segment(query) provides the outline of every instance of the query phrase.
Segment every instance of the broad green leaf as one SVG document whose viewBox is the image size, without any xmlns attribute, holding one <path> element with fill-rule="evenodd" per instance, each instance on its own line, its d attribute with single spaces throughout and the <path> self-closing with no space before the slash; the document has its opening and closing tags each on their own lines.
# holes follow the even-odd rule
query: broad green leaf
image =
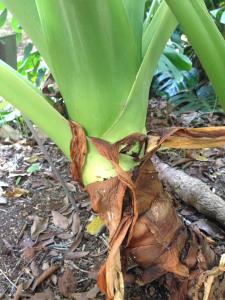
<svg viewBox="0 0 225 300">
<path fill-rule="evenodd" d="M 61 149 L 69 158 L 70 156 L 70 152 L 69 148 L 71 137 L 71 131 L 68 123 L 46 100 L 41 94 L 39 90 L 37 89 L 12 68 L 2 61 L 0 59 L 0 95 L 4 98 L 9 102 L 20 110 L 45 132 Z M 51 122 L 51 126 L 49 126 L 49 122 Z"/>
<path fill-rule="evenodd" d="M 177 51 L 176 53 L 175 49 L 168 48 L 167 46 L 165 50 L 164 48 L 164 54 L 171 62 L 177 69 L 181 70 L 190 71 L 192 66 L 192 63 L 190 59 L 185 55 Z"/>
<path fill-rule="evenodd" d="M 141 58 L 142 45 L 141 44 L 142 38 L 143 24 L 144 14 L 145 0 L 123 0 L 124 5 L 128 18 L 128 20 L 134 35 L 139 56 Z"/>
<path fill-rule="evenodd" d="M 105 1 L 99 0 L 92 1 L 86 0 L 56 0 L 39 0 L 36 1 L 41 21 L 41 28 L 48 45 L 48 49 L 51 59 L 51 64 L 50 68 L 66 103 L 67 109 L 70 117 L 80 123 L 85 129 L 89 135 L 99 136 L 109 128 L 118 116 L 125 102 L 138 70 L 140 63 L 137 52 L 134 36 L 130 28 L 125 10 L 121 0 L 109 0 Z"/>
<path fill-rule="evenodd" d="M 152 21 L 149 25 L 149 29 L 145 31 L 151 38 L 145 37 L 145 42 L 149 41 L 148 47 L 137 75 L 126 101 L 123 109 L 111 128 L 106 131 L 102 137 L 107 140 L 114 142 L 134 132 L 145 132 L 145 124 L 147 111 L 149 90 L 151 81 L 155 70 L 156 70 L 159 59 L 165 47 L 177 24 L 176 20 L 171 11 L 165 2 L 162 2 L 159 8 L 154 16 Z M 155 50 L 157 46 L 157 52 Z"/>
<path fill-rule="evenodd" d="M 198 56 L 214 87 L 221 104 L 225 110 L 225 86 L 224 82 L 225 66 L 225 42 L 223 37 L 216 26 L 212 18 L 209 14 L 207 10 L 203 1 L 189 0 L 166 0 L 171 9 L 182 27 L 196 53 Z"/>
</svg>

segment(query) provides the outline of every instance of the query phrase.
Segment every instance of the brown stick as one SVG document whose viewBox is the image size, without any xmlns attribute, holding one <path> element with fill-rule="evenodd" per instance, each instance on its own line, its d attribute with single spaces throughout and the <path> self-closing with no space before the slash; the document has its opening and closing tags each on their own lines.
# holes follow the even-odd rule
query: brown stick
<svg viewBox="0 0 225 300">
<path fill-rule="evenodd" d="M 225 201 L 211 191 L 207 184 L 196 178 L 192 177 L 188 175 L 184 172 L 176 169 L 163 162 L 155 155 L 152 160 L 156 169 L 159 173 L 159 177 L 164 183 L 169 185 L 173 192 L 177 194 L 179 198 L 189 205 L 195 207 L 197 211 L 217 221 L 225 227 Z"/>
<path fill-rule="evenodd" d="M 43 281 L 51 276 L 54 272 L 58 270 L 60 266 L 58 265 L 54 265 L 52 266 L 48 269 L 43 272 L 34 282 L 31 289 L 33 292 L 36 288 L 36 287 L 40 285 Z"/>
</svg>

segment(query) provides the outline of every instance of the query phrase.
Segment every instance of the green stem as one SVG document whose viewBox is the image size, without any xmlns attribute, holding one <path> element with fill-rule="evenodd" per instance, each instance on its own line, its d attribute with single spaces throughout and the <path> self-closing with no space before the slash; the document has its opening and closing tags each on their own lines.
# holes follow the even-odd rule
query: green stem
<svg viewBox="0 0 225 300">
<path fill-rule="evenodd" d="M 225 42 L 223 37 L 216 26 L 208 12 L 203 2 L 194 0 L 166 0 L 171 9 L 182 27 L 200 60 L 212 83 L 214 87 L 221 104 L 225 111 L 225 84 L 224 80 L 225 68 Z"/>
<path fill-rule="evenodd" d="M 69 159 L 70 155 L 70 149 L 69 151 L 71 136 L 71 132 L 68 121 L 55 110 L 46 100 L 36 88 L 25 79 L 17 72 L 2 61 L 0 59 L 0 95 L 13 105 L 20 110 L 33 122 L 51 138 L 58 146 L 64 153 Z"/>
</svg>

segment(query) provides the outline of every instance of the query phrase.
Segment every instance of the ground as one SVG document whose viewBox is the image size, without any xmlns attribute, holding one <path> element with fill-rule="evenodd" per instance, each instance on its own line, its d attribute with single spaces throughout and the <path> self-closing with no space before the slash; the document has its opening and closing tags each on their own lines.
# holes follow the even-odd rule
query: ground
<svg viewBox="0 0 225 300">
<path fill-rule="evenodd" d="M 45 146 L 68 189 L 78 206 L 78 214 L 67 198 L 63 189 L 41 151 L 33 139 L 29 139 L 14 142 L 4 139 L 0 145 L 0 266 L 0 299 L 8 299 L 14 295 L 17 287 L 23 282 L 26 292 L 21 299 L 66 299 L 67 290 L 63 289 L 69 278 L 63 279 L 62 274 L 71 269 L 73 273 L 67 277 L 72 278 L 69 290 L 74 292 L 74 299 L 105 299 L 96 288 L 96 274 L 107 253 L 107 232 L 104 227 L 98 235 L 91 235 L 86 232 L 86 226 L 93 216 L 88 197 L 71 178 L 68 161 L 52 142 L 45 140 Z M 191 175 L 199 178 L 208 184 L 212 190 L 225 200 L 225 158 L 224 149 L 207 149 L 200 151 L 162 151 L 158 153 L 161 159 L 174 166 L 181 168 Z M 220 125 L 224 124 L 224 115 L 213 115 L 202 118 L 201 117 L 191 118 L 192 111 L 176 119 L 163 101 L 157 101 L 152 99 L 147 123 L 149 128 L 174 125 L 195 126 Z M 224 241 L 225 234 L 221 226 L 199 214 L 192 208 L 188 207 L 176 200 L 177 210 L 191 222 L 196 222 L 201 230 L 213 240 L 215 245 L 220 253 L 225 252 Z M 147 299 L 167 299 L 167 292 L 158 282 L 142 287 L 126 286 L 126 299 L 142 300 Z M 52 269 L 52 265 L 58 265 L 57 270 Z M 39 275 L 49 273 L 44 279 Z M 91 294 L 83 294 L 91 289 Z M 50 293 L 49 288 L 54 292 L 54 296 Z M 192 123 L 185 124 L 188 120 Z M 45 293 L 39 295 L 40 291 Z"/>
</svg>

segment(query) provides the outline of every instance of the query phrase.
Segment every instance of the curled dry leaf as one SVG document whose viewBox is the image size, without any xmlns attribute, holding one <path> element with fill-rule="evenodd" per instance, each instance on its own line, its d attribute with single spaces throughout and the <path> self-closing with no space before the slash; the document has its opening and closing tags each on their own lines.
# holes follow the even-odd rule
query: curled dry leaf
<svg viewBox="0 0 225 300">
<path fill-rule="evenodd" d="M 71 298 L 75 300 L 91 300 L 96 299 L 97 294 L 99 293 L 99 290 L 96 284 L 94 287 L 87 292 L 79 293 L 75 293 L 71 294 Z"/>
<path fill-rule="evenodd" d="M 62 276 L 58 278 L 58 284 L 60 292 L 64 297 L 70 297 L 71 293 L 75 292 L 75 291 L 77 287 L 77 281 L 72 271 L 72 270 L 67 268 L 64 272 Z"/>
<path fill-rule="evenodd" d="M 28 190 L 20 188 L 14 187 L 13 189 L 6 192 L 5 193 L 6 196 L 12 198 L 19 198 L 23 196 L 26 196 L 29 192 Z"/>
<path fill-rule="evenodd" d="M 64 216 L 58 212 L 56 211 L 52 211 L 53 222 L 55 226 L 65 230 L 66 229 L 68 228 L 69 224 L 69 220 Z"/>
<path fill-rule="evenodd" d="M 74 213 L 72 220 L 72 224 L 71 229 L 74 235 L 76 235 L 80 230 L 80 218 L 78 213 L 76 213 L 78 212 Z"/>
<path fill-rule="evenodd" d="M 36 240 L 39 237 L 40 233 L 44 232 L 47 228 L 48 226 L 49 218 L 45 218 L 39 217 L 35 215 L 33 216 L 29 216 L 28 218 L 33 221 L 33 223 L 31 229 L 31 236 L 32 240 Z"/>
</svg>

